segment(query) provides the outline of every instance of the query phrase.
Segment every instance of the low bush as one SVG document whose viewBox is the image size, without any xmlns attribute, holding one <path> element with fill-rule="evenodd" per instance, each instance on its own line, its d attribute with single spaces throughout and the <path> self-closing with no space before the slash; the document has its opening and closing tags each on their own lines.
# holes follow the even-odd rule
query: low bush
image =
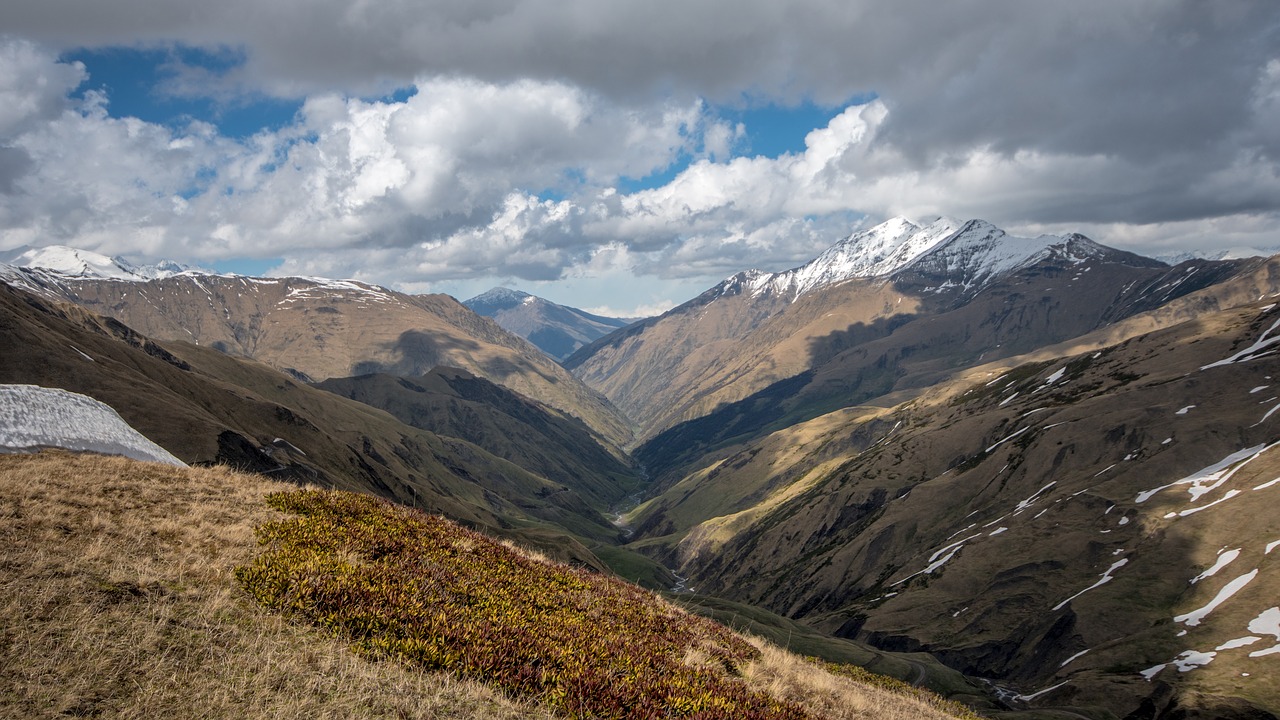
<svg viewBox="0 0 1280 720">
<path fill-rule="evenodd" d="M 714 718 L 799 720 L 808 716 L 800 707 L 752 690 L 736 675 L 759 651 L 723 626 L 687 613 L 632 585 L 575 568 L 536 560 L 446 520 L 359 494 L 306 490 L 269 495 L 269 504 L 294 516 L 259 527 L 258 536 L 266 551 L 236 573 L 243 586 L 263 605 L 303 617 L 348 639 L 357 650 L 485 682 L 513 695 L 540 700 L 559 713 L 576 718 Z"/>
</svg>

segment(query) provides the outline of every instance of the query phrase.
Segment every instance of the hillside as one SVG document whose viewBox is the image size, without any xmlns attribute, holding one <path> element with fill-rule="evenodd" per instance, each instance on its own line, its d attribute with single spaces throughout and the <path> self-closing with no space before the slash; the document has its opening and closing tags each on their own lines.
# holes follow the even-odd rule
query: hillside
<svg viewBox="0 0 1280 720">
<path fill-rule="evenodd" d="M 1275 565 L 1280 531 L 1271 503 L 1280 486 L 1275 380 L 1280 374 L 1273 298 L 1210 311 L 1211 297 L 1188 296 L 1191 318 L 1151 330 L 1135 330 L 1161 321 L 1144 315 L 1129 320 L 1128 337 L 1107 341 L 1115 326 L 1060 348 L 979 367 L 901 404 L 843 409 L 771 433 L 696 469 L 632 513 L 637 546 L 663 558 L 703 591 L 762 606 L 840 636 L 862 639 L 884 649 L 928 651 L 965 673 L 996 679 L 1014 707 L 1062 708 L 1088 717 L 1270 717 L 1280 711 L 1280 690 L 1273 667 L 1280 571 Z M 1166 319 L 1188 311 L 1170 306 Z"/>
<path fill-rule="evenodd" d="M 379 660 L 366 651 L 380 634 L 362 634 L 365 652 L 355 640 L 307 625 L 298 614 L 273 613 L 254 602 L 239 585 L 274 552 L 257 544 L 254 529 L 281 542 L 292 521 L 268 506 L 265 496 L 305 498 L 286 485 L 218 468 L 183 469 L 99 456 L 47 452 L 34 455 L 0 455 L 0 583 L 11 590 L 0 597 L 0 715 L 28 717 L 91 715 L 106 717 L 453 717 L 486 718 L 552 717 L 543 705 L 507 699 L 515 688 L 482 674 L 494 686 L 424 669 L 421 664 Z M 762 645 L 760 650 L 729 634 L 718 638 L 754 658 L 741 666 L 743 680 L 725 676 L 723 666 L 698 660 L 710 648 L 671 656 L 690 677 L 712 677 L 779 709 L 802 698 L 792 717 L 955 718 L 932 701 L 898 689 L 886 690 L 820 671 L 816 666 Z M 591 620 L 626 636 L 625 614 L 643 608 L 669 618 L 671 642 L 690 643 L 700 636 L 683 634 L 686 626 L 712 636 L 726 632 L 619 584 L 613 592 L 634 594 L 625 602 L 590 610 Z M 596 583 L 589 575 L 533 560 L 472 534 L 442 526 L 476 552 L 505 554 L 519 571 L 578 578 L 574 583 Z M 466 578 L 475 594 L 502 587 L 508 568 Z M 357 523 L 361 496 L 314 492 L 311 497 L 356 502 L 351 514 L 332 517 Z M 422 514 L 374 503 L 408 522 L 437 522 Z M 712 710 L 696 717 L 747 717 L 739 711 Z M 600 694 L 568 697 L 606 698 L 619 687 L 605 686 Z M 495 642 L 507 636 L 499 624 L 488 637 Z M 589 666 L 600 657 L 595 651 L 578 658 Z M 555 694 L 541 699 L 556 705 Z"/>
<path fill-rule="evenodd" d="M 563 482 L 588 499 L 595 507 L 608 507 L 638 485 L 637 472 L 626 462 L 598 443 L 582 422 L 547 411 L 544 406 L 457 368 L 437 368 L 426 375 L 410 378 L 378 374 L 349 378 L 337 378 L 318 383 L 316 387 L 383 410 L 408 425 L 474 443 L 492 453 L 542 477 Z"/>
<path fill-rule="evenodd" d="M 634 490 L 638 477 L 611 476 L 614 482 L 604 489 L 598 476 L 583 476 L 581 489 L 574 477 L 545 478 L 465 440 L 412 427 L 372 407 L 299 383 L 264 365 L 189 344 L 160 345 L 112 319 L 101 318 L 78 307 L 46 301 L 0 283 L 0 383 L 18 383 L 65 389 L 103 401 L 145 436 L 188 464 L 223 463 L 284 479 L 319 483 L 327 487 L 371 492 L 393 500 L 430 509 L 469 524 L 520 538 L 523 543 L 603 569 L 604 564 L 582 544 L 616 544 L 621 537 L 604 512 Z M 498 453 L 520 447 L 520 435 L 504 439 Z M 555 454 L 554 442 L 542 437 L 535 452 Z"/>
<path fill-rule="evenodd" d="M 152 280 L 105 277 L 78 278 L 40 269 L 9 268 L 5 281 L 34 293 L 71 302 L 120 321 L 154 340 L 190 342 L 235 356 L 254 359 L 308 382 L 373 373 L 415 376 L 442 366 L 461 368 L 582 420 L 604 441 L 621 447 L 632 439 L 628 424 L 609 403 L 535 348 L 445 295 L 408 295 L 364 283 L 307 278 L 252 278 L 188 272 Z"/>
<path fill-rule="evenodd" d="M 558 304 L 527 293 L 499 287 L 462 302 L 480 316 L 491 318 L 505 329 L 525 339 L 556 360 L 562 360 L 584 345 L 632 323 L 635 320 L 600 316 L 575 308 Z"/>
</svg>

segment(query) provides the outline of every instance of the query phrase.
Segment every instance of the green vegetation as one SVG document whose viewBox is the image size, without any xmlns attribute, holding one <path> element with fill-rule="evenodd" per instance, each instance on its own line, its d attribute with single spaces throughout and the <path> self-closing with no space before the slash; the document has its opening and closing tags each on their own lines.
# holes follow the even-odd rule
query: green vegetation
<svg viewBox="0 0 1280 720">
<path fill-rule="evenodd" d="M 268 495 L 269 504 L 296 517 L 262 525 L 257 532 L 266 552 L 236 572 L 243 586 L 264 605 L 301 616 L 350 640 L 358 651 L 376 657 L 389 657 L 488 683 L 516 696 L 534 698 L 573 718 L 806 718 L 802 708 L 751 690 L 736 675 L 759 651 L 723 626 L 686 613 L 633 586 L 567 566 L 539 561 L 445 520 L 367 496 L 328 491 L 297 491 Z"/>
</svg>

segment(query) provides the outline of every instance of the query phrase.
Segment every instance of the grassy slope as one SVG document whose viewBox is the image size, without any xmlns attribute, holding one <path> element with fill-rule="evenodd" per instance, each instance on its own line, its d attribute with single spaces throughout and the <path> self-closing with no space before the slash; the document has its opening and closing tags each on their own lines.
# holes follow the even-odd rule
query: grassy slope
<svg viewBox="0 0 1280 720">
<path fill-rule="evenodd" d="M 515 704 L 483 686 L 389 662 L 365 661 L 323 632 L 303 627 L 258 607 L 239 589 L 232 572 L 254 556 L 253 527 L 282 517 L 261 501 L 266 493 L 291 487 L 219 468 L 186 470 L 97 456 L 50 453 L 0 456 L 0 649 L 0 716 L 31 717 L 91 714 L 113 717 L 444 717 L 505 718 L 546 716 L 539 707 Z M 744 670 L 755 688 L 781 698 L 803 701 L 811 715 L 838 718 L 871 717 L 908 718 L 949 716 L 919 700 L 818 671 L 811 664 L 765 647 L 761 659 Z"/>
<path fill-rule="evenodd" d="M 48 453 L 0 456 L 0 712 L 0 717 L 104 716 L 109 717 L 263 717 L 514 718 L 547 716 L 536 707 L 515 704 L 482 686 L 389 663 L 367 662 L 318 630 L 298 626 L 248 601 L 235 583 L 232 569 L 249 561 L 254 549 L 253 526 L 279 516 L 260 501 L 266 492 L 291 486 L 219 469 L 178 470 L 99 456 Z"/>
</svg>

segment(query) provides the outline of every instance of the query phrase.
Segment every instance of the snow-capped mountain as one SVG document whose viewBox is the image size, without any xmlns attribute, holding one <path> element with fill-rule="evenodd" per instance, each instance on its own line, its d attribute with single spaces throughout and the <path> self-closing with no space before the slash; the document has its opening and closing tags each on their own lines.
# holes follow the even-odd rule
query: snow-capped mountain
<svg viewBox="0 0 1280 720">
<path fill-rule="evenodd" d="M 632 323 L 632 319 L 598 316 L 573 307 L 560 305 L 545 299 L 520 291 L 498 287 L 463 302 L 466 306 L 478 314 L 492 319 L 505 329 L 526 339 L 547 354 L 556 359 L 563 359 L 583 345 Z"/>
<path fill-rule="evenodd" d="M 708 293 L 713 296 L 746 292 L 753 296 L 769 295 L 794 301 L 807 293 L 856 278 L 892 277 L 901 273 L 913 272 L 936 279 L 935 291 L 956 288 L 967 291 L 978 289 L 1002 275 L 1052 257 L 1074 264 L 1118 252 L 1100 245 L 1079 234 L 1065 236 L 1043 235 L 1033 238 L 1015 237 L 982 219 L 963 223 L 944 216 L 922 226 L 901 217 L 896 217 L 869 229 L 855 233 L 829 248 L 809 263 L 794 269 L 778 273 L 751 270 L 736 274 Z"/>
<path fill-rule="evenodd" d="M 186 272 L 205 272 L 196 268 L 171 261 L 164 261 L 151 265 L 135 265 L 120 257 L 110 257 L 90 251 L 59 245 L 38 248 L 24 247 L 0 256 L 0 263 L 21 267 L 51 271 L 66 277 L 85 279 L 101 279 L 140 282 L 169 277 Z"/>
<path fill-rule="evenodd" d="M 1033 238 L 1013 236 L 983 220 L 971 220 L 919 258 L 900 269 L 936 279 L 940 283 L 935 290 L 956 287 L 966 291 L 978 289 L 1005 274 L 1053 258 L 1074 265 L 1093 259 L 1102 258 L 1116 251 L 1098 244 L 1078 233 L 1065 236 L 1043 235 Z"/>
<path fill-rule="evenodd" d="M 1204 250 L 1162 254 L 1154 257 L 1170 265 L 1176 265 L 1186 261 L 1199 259 L 1210 260 L 1233 260 L 1254 257 L 1269 257 L 1280 252 L 1280 248 L 1261 249 L 1250 247 L 1238 247 L 1220 250 Z"/>
</svg>

